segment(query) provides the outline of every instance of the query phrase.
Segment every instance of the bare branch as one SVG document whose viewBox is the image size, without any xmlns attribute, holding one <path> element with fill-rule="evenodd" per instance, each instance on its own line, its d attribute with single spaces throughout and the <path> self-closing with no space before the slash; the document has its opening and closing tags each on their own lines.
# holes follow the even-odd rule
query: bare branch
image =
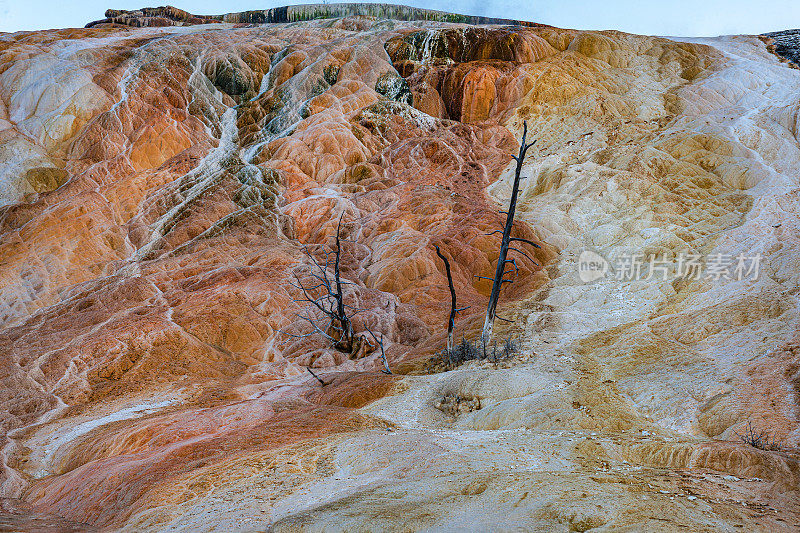
<svg viewBox="0 0 800 533">
<path fill-rule="evenodd" d="M 337 340 L 321 330 L 312 319 L 298 314 L 296 314 L 297 317 L 303 320 L 308 322 L 312 327 L 315 332 L 323 336 L 328 339 L 336 345 Z"/>
<path fill-rule="evenodd" d="M 289 282 L 290 285 L 294 287 L 302 290 L 304 289 L 310 291 L 316 290 L 316 289 L 324 287 L 323 283 L 322 285 L 321 283 L 310 287 L 304 287 L 299 285 L 295 285 L 294 283 Z"/>
<path fill-rule="evenodd" d="M 299 278 L 295 272 L 295 276 L 298 282 L 300 290 L 302 291 L 305 298 L 299 301 L 305 301 L 311 304 L 325 314 L 331 313 L 323 307 L 316 299 L 311 298 L 311 297 L 306 289 L 302 284 Z"/>
<path fill-rule="evenodd" d="M 528 259 L 537 266 L 539 266 L 539 264 L 526 253 L 523 251 L 514 247 L 509 247 L 509 250 L 517 252 L 521 254 Z"/>
<path fill-rule="evenodd" d="M 327 277 L 327 273 L 325 269 L 321 269 L 324 275 L 320 275 L 313 272 L 312 271 L 309 275 L 315 278 L 316 279 L 320 280 L 322 285 L 328 287 L 330 283 L 330 282 Z"/>
<path fill-rule="evenodd" d="M 366 331 L 370 334 L 379 346 L 381 351 L 381 357 L 384 365 L 383 373 L 391 375 L 392 373 L 389 366 L 385 353 L 383 341 L 383 336 L 382 332 L 380 341 L 371 330 L 367 327 L 365 327 Z"/>
<path fill-rule="evenodd" d="M 516 264 L 516 263 L 515 259 L 506 259 L 505 262 L 507 263 L 511 263 L 513 267 L 513 270 L 505 271 L 503 272 L 503 276 L 514 273 L 514 274 L 518 273 L 519 269 Z"/>
<path fill-rule="evenodd" d="M 523 242 L 533 246 L 536 248 L 541 248 L 541 246 L 527 239 L 522 238 L 518 237 L 512 237 L 509 239 L 511 242 L 515 241 L 519 242 Z"/>
<path fill-rule="evenodd" d="M 310 333 L 301 335 L 295 335 L 287 332 L 283 330 L 278 330 L 278 332 L 287 336 L 295 338 L 304 338 L 312 336 L 315 332 Z"/>
<path fill-rule="evenodd" d="M 310 367 L 307 366 L 306 368 L 310 374 L 320 382 L 323 386 L 327 384 L 316 374 L 312 371 Z"/>
</svg>

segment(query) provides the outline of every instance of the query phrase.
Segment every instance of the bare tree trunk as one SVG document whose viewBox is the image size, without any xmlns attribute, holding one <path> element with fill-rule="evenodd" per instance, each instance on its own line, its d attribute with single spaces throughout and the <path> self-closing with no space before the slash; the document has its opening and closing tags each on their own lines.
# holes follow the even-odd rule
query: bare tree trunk
<svg viewBox="0 0 800 533">
<path fill-rule="evenodd" d="M 336 301 L 337 307 L 336 318 L 341 328 L 341 332 L 340 340 L 337 344 L 337 348 L 341 350 L 348 351 L 352 350 L 353 336 L 352 324 L 346 312 L 343 297 L 342 283 L 340 277 L 340 256 L 341 252 L 340 241 L 340 231 L 341 223 L 344 213 L 340 217 L 337 229 L 335 240 L 336 248 L 335 252 L 334 273 L 334 280 L 337 292 L 333 294 Z"/>
<path fill-rule="evenodd" d="M 484 356 L 486 356 L 486 349 L 491 340 L 493 327 L 496 316 L 496 308 L 503 283 L 512 282 L 503 277 L 508 273 L 505 269 L 508 263 L 512 263 L 516 267 L 514 260 L 507 259 L 509 246 L 512 241 L 518 241 L 527 242 L 538 247 L 533 243 L 524 239 L 511 237 L 511 231 L 513 225 L 521 177 L 521 172 L 526 152 L 536 141 L 526 145 L 527 123 L 524 122 L 523 133 L 518 155 L 513 157 L 516 161 L 515 177 L 505 225 L 503 230 L 499 256 L 495 274 L 493 279 L 491 292 L 481 336 L 481 340 Z"/>
<path fill-rule="evenodd" d="M 436 254 L 444 261 L 451 298 L 451 309 L 448 322 L 447 348 L 448 354 L 451 354 L 453 350 L 453 334 L 455 317 L 458 310 L 456 306 L 456 295 L 452 278 L 450 265 L 448 260 L 441 252 L 438 246 L 435 244 Z"/>
</svg>

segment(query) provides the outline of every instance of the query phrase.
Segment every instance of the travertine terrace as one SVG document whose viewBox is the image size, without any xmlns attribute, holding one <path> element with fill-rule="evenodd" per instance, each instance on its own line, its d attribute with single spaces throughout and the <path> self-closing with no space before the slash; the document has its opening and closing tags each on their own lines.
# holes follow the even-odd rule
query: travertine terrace
<svg viewBox="0 0 800 533">
<path fill-rule="evenodd" d="M 796 531 L 800 528 L 800 336 L 797 299 L 800 282 L 800 72 L 782 52 L 793 40 L 752 36 L 687 39 L 573 30 L 388 6 L 365 8 L 335 5 L 198 17 L 170 7 L 133 12 L 112 11 L 88 28 L 0 34 L 0 530 L 277 531 L 457 530 Z M 471 307 L 457 320 L 457 335 L 475 335 L 491 287 L 475 275 L 492 276 L 501 226 L 523 120 L 536 144 L 528 156 L 515 233 L 540 244 L 501 297 L 502 332 L 519 338 L 521 353 L 497 366 L 481 361 L 436 373 L 426 363 L 443 345 L 450 293 L 434 245 L 449 256 L 460 304 Z M 393 375 L 382 374 L 380 353 L 366 341 L 344 354 L 317 337 L 301 338 L 303 305 L 291 281 L 310 272 L 302 247 L 328 245 L 340 217 L 345 240 L 342 265 L 355 331 L 382 334 Z M 613 273 L 584 284 L 576 262 L 585 249 L 614 261 L 630 253 L 675 260 L 681 253 L 761 256 L 759 276 L 626 279 Z M 780 441 L 782 450 L 762 450 L 740 441 L 748 423 Z"/>
</svg>

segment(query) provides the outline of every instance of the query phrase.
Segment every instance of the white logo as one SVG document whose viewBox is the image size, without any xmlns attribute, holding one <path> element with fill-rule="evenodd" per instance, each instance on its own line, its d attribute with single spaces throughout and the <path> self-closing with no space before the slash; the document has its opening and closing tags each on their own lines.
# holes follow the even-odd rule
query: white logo
<svg viewBox="0 0 800 533">
<path fill-rule="evenodd" d="M 665 281 L 672 279 L 731 281 L 757 280 L 760 272 L 761 254 L 747 255 L 741 253 L 734 257 L 729 254 L 717 253 L 704 258 L 699 255 L 686 252 L 679 252 L 672 262 L 664 252 L 660 257 L 653 255 L 646 259 L 642 253 L 623 254 L 614 262 L 615 279 L 620 281 L 651 280 L 651 279 Z M 593 282 L 605 276 L 611 268 L 609 262 L 596 252 L 585 250 L 580 254 L 578 261 L 578 272 L 580 280 L 585 283 Z"/>
<path fill-rule="evenodd" d="M 579 277 L 584 283 L 588 283 L 604 277 L 610 267 L 605 258 L 592 251 L 585 250 L 580 254 L 578 262 Z"/>
</svg>

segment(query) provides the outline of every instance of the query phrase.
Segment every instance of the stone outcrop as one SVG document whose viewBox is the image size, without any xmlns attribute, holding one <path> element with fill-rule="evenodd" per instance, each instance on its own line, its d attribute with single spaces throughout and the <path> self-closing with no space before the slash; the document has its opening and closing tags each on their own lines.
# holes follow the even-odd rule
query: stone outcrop
<svg viewBox="0 0 800 533">
<path fill-rule="evenodd" d="M 776 54 L 790 61 L 800 69 L 800 30 L 796 29 L 774 32 L 763 34 L 773 41 L 774 50 Z"/>
<path fill-rule="evenodd" d="M 346 17 L 367 17 L 375 19 L 386 19 L 402 21 L 424 21 L 471 24 L 509 24 L 521 26 L 545 26 L 541 24 L 510 19 L 457 14 L 435 10 L 393 4 L 373 3 L 324 3 L 322 4 L 306 4 L 285 6 L 262 10 L 255 10 L 217 15 L 193 15 L 180 9 L 169 6 L 136 10 L 122 10 L 108 9 L 105 14 L 106 18 L 90 23 L 87 27 L 110 23 L 141 27 L 154 26 L 206 24 L 220 21 L 243 24 L 282 23 Z"/>
<path fill-rule="evenodd" d="M 330 4 L 201 17 L 170 7 L 110 12 L 90 28 L 9 34 L 0 37 L 0 452 L 0 525 L 15 530 L 184 530 L 543 529 L 659 529 L 796 531 L 799 526 L 800 371 L 798 365 L 798 209 L 800 72 L 778 59 L 758 36 L 674 40 L 613 32 L 568 30 L 377 4 Z M 481 359 L 446 372 L 426 374 L 427 361 L 443 348 L 450 293 L 435 245 L 449 258 L 460 307 L 456 336 L 474 336 L 491 287 L 482 277 L 494 273 L 501 224 L 523 120 L 536 144 L 526 160 L 514 234 L 541 245 L 518 257 L 514 284 L 501 295 L 499 335 L 515 335 L 521 352 L 499 366 Z M 322 262 L 341 218 L 341 270 L 357 343 L 346 353 L 310 332 L 297 280 L 314 285 L 308 251 Z M 674 271 L 681 255 L 760 258 L 758 275 L 681 277 Z M 610 271 L 589 283 L 579 276 L 578 259 L 588 249 L 610 263 Z M 664 272 L 630 280 L 621 274 L 621 260 L 635 254 L 646 268 L 660 260 Z M 779 440 L 782 450 L 761 450 L 740 440 L 749 424 Z M 382 340 L 391 374 L 385 374 L 381 353 L 368 330 Z"/>
<path fill-rule="evenodd" d="M 87 28 L 93 27 L 103 24 L 113 24 L 137 27 L 155 27 L 206 24 L 219 22 L 216 18 L 207 16 L 195 15 L 171 6 L 153 8 L 144 8 L 136 11 L 108 9 L 105 14 L 106 18 L 87 24 Z"/>
</svg>

